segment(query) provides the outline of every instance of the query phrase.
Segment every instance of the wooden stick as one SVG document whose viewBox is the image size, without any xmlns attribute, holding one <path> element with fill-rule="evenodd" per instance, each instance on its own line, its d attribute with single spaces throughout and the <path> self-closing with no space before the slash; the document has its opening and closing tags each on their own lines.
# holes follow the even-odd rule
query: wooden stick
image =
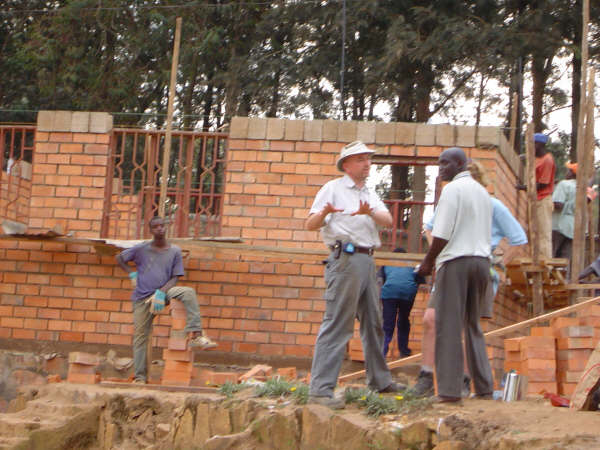
<svg viewBox="0 0 600 450">
<path fill-rule="evenodd" d="M 588 43 L 589 19 L 589 0 L 584 0 L 582 10 L 583 17 L 582 22 L 581 63 L 581 68 L 580 101 L 577 128 L 577 161 L 581 170 L 577 177 L 576 184 L 575 216 L 574 221 L 574 232 L 572 245 L 571 272 L 574 277 L 582 271 L 584 258 L 585 244 L 585 188 L 588 181 L 584 177 L 586 159 L 585 156 L 585 141 L 584 128 L 586 111 L 587 93 Z M 572 296 L 571 301 L 575 301 Z"/>
<path fill-rule="evenodd" d="M 535 171 L 535 148 L 533 128 L 533 124 L 529 122 L 526 132 L 526 147 L 527 169 L 527 185 L 528 205 L 530 244 L 532 261 L 532 265 L 536 267 L 539 266 L 540 259 L 539 250 L 540 243 L 539 228 L 537 210 L 537 191 Z M 544 310 L 542 274 L 537 272 L 532 275 L 533 284 L 531 290 L 534 316 L 542 314 Z"/>
<path fill-rule="evenodd" d="M 170 78 L 170 82 L 167 113 L 167 118 L 164 149 L 162 165 L 161 181 L 159 203 L 159 216 L 165 217 L 165 208 L 169 171 L 169 167 L 171 148 L 172 129 L 173 107 L 175 93 L 179 53 L 181 34 L 181 27 L 182 21 L 181 17 L 176 17 L 176 27 L 174 45 Z"/>
<path fill-rule="evenodd" d="M 576 304 L 571 305 L 561 309 L 511 325 L 498 329 L 490 331 L 484 334 L 485 338 L 502 336 L 530 326 L 536 323 L 546 321 L 552 318 L 574 312 L 587 306 L 600 301 L 600 297 L 595 297 Z M 423 354 L 419 353 L 402 359 L 391 362 L 387 365 L 389 369 L 401 367 L 420 360 Z M 362 377 L 366 374 L 365 369 L 357 372 L 352 373 L 339 377 L 338 381 L 343 382 Z"/>
<path fill-rule="evenodd" d="M 517 124 L 518 104 L 518 95 L 515 91 L 512 98 L 511 119 L 510 123 L 509 142 L 510 147 L 514 152 L 515 150 L 516 128 Z"/>
</svg>

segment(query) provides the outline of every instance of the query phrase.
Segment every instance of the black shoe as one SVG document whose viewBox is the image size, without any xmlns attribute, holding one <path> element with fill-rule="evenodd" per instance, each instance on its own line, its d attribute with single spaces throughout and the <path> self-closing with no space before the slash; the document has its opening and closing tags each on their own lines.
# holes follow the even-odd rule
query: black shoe
<svg viewBox="0 0 600 450">
<path fill-rule="evenodd" d="M 434 393 L 433 376 L 433 372 L 426 372 L 421 370 L 418 377 L 417 382 L 411 390 L 414 395 L 418 397 L 431 397 Z"/>
<path fill-rule="evenodd" d="M 393 382 L 385 388 L 381 390 L 377 391 L 380 393 L 395 393 L 405 391 L 407 388 L 407 386 L 399 383 Z"/>
<path fill-rule="evenodd" d="M 493 395 L 492 393 L 488 393 L 486 394 L 474 394 L 472 398 L 482 400 L 493 400 Z"/>
<path fill-rule="evenodd" d="M 463 382 L 463 386 L 461 394 L 462 399 L 463 398 L 467 398 L 470 396 L 471 392 L 471 379 L 468 375 L 464 374 Z"/>
</svg>

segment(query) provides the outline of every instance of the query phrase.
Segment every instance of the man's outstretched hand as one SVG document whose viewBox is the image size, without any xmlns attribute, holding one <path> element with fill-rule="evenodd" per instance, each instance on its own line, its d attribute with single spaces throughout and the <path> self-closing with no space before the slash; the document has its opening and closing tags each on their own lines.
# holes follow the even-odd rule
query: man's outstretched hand
<svg viewBox="0 0 600 450">
<path fill-rule="evenodd" d="M 359 205 L 359 209 L 355 212 L 350 214 L 352 215 L 350 216 L 361 215 L 370 215 L 372 214 L 372 210 L 368 202 L 366 201 L 360 201 Z"/>
</svg>

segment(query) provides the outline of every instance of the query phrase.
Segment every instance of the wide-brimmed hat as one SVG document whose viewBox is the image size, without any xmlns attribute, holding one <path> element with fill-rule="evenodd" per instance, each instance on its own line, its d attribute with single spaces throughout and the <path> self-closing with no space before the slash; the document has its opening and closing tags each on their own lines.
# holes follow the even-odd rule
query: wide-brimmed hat
<svg viewBox="0 0 600 450">
<path fill-rule="evenodd" d="M 577 174 L 578 164 L 576 163 L 566 162 L 565 165 L 566 168 L 571 170 L 575 175 Z"/>
<path fill-rule="evenodd" d="M 375 153 L 375 150 L 368 148 L 363 142 L 359 141 L 355 141 L 349 144 L 348 144 L 341 149 L 339 158 L 338 159 L 336 165 L 339 171 L 343 171 L 342 164 L 343 160 L 348 157 L 353 155 L 369 153 L 370 154 Z"/>
</svg>

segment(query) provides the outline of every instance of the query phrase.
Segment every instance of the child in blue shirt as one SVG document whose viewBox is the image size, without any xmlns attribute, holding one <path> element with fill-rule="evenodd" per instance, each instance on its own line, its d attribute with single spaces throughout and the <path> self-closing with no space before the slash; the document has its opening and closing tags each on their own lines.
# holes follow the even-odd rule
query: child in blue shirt
<svg viewBox="0 0 600 450">
<path fill-rule="evenodd" d="M 403 358 L 411 355 L 411 351 L 408 346 L 410 327 L 409 315 L 412 309 L 419 285 L 425 282 L 424 278 L 416 274 L 415 269 L 411 267 L 382 266 L 379 271 L 378 276 L 384 282 L 381 291 L 381 295 L 383 310 L 383 326 L 384 336 L 383 355 L 386 356 L 396 327 L 397 327 L 397 340 L 400 353 Z M 400 253 L 407 252 L 401 248 L 396 248 L 393 252 Z"/>
</svg>

